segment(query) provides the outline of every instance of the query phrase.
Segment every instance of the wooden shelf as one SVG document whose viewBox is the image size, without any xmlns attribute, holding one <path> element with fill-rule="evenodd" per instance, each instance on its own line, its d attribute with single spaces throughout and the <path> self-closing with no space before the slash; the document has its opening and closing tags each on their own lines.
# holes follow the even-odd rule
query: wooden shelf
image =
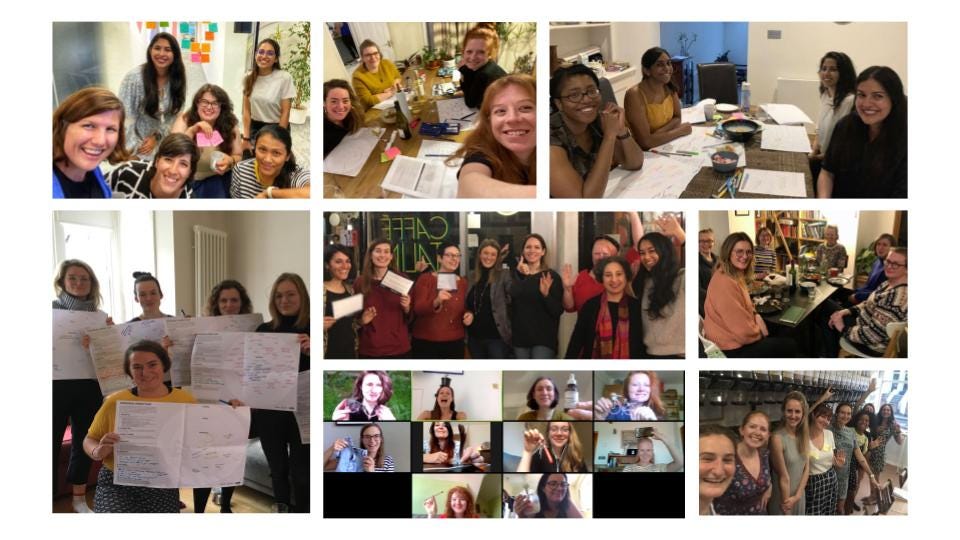
<svg viewBox="0 0 960 540">
<path fill-rule="evenodd" d="M 611 23 L 596 23 L 587 23 L 565 24 L 550 24 L 550 30 L 578 29 L 589 28 L 593 28 L 610 27 Z"/>
</svg>

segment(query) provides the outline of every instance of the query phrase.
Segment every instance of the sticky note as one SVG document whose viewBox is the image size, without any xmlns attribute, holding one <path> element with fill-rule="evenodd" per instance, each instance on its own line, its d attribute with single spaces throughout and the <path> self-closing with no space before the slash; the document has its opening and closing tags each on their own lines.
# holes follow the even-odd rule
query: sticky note
<svg viewBox="0 0 960 540">
<path fill-rule="evenodd" d="M 209 53 L 211 49 L 210 44 L 211 43 L 202 43 L 201 46 L 201 52 L 205 53 Z"/>
<path fill-rule="evenodd" d="M 180 30 L 181 33 L 185 33 L 189 32 L 189 28 L 190 26 L 188 22 L 181 22 L 179 26 Z"/>
<path fill-rule="evenodd" d="M 198 147 L 208 147 L 220 145 L 224 140 L 221 134 L 216 129 L 209 136 L 201 131 L 197 133 L 196 138 Z"/>
<path fill-rule="evenodd" d="M 218 23 L 213 22 L 208 24 L 208 30 L 211 32 L 217 32 L 218 30 Z"/>
<path fill-rule="evenodd" d="M 196 42 L 192 42 L 191 45 L 191 52 L 198 53 L 200 52 L 200 43 Z"/>
<path fill-rule="evenodd" d="M 166 21 L 162 21 L 158 23 L 161 28 L 168 28 L 170 25 L 170 23 Z"/>
<path fill-rule="evenodd" d="M 401 154 L 401 152 L 397 147 L 393 146 L 387 149 L 383 152 L 387 155 L 390 160 L 394 159 L 397 156 Z"/>
<path fill-rule="evenodd" d="M 191 40 L 189 39 L 182 39 L 181 44 L 181 48 L 184 49 L 190 49 L 191 47 Z"/>
<path fill-rule="evenodd" d="M 149 21 L 145 23 L 145 27 L 148 29 L 155 29 L 156 27 L 156 22 Z"/>
<path fill-rule="evenodd" d="M 732 114 L 731 113 L 731 118 L 734 119 L 742 119 L 744 118 L 744 114 L 741 112 L 736 112 Z"/>
<path fill-rule="evenodd" d="M 215 40 L 214 39 L 215 37 L 214 32 L 208 31 L 205 34 L 205 39 L 209 41 Z"/>
<path fill-rule="evenodd" d="M 210 55 L 208 54 L 201 54 L 201 58 L 200 62 L 203 63 L 209 63 L 210 59 Z"/>
<path fill-rule="evenodd" d="M 380 156 L 380 162 L 383 163 L 384 163 L 391 160 L 390 159 L 385 153 L 381 153 Z"/>
<path fill-rule="evenodd" d="M 191 56 L 191 61 L 195 63 L 199 63 L 201 60 L 201 54 L 199 53 L 192 53 Z"/>
</svg>

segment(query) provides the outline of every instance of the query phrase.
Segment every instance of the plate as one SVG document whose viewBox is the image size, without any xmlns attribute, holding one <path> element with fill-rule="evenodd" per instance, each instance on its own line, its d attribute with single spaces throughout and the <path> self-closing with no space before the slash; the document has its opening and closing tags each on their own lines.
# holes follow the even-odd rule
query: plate
<svg viewBox="0 0 960 540">
<path fill-rule="evenodd" d="M 772 300 L 756 306 L 755 307 L 756 312 L 762 314 L 760 315 L 765 315 L 779 312 L 785 307 L 781 304 L 779 300 Z"/>
<path fill-rule="evenodd" d="M 716 111 L 723 113 L 731 113 L 739 111 L 739 106 L 731 104 L 720 103 L 716 105 Z"/>
<path fill-rule="evenodd" d="M 831 277 L 827 279 L 828 283 L 835 286 L 841 286 L 845 285 L 849 282 L 849 278 L 838 276 L 836 277 Z"/>
</svg>

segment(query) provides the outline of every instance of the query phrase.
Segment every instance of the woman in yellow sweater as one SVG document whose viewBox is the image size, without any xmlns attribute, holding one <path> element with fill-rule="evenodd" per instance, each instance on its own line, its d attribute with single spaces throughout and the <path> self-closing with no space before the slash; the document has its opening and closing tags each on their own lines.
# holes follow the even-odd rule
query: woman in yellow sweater
<svg viewBox="0 0 960 540">
<path fill-rule="evenodd" d="M 361 43 L 360 50 L 363 64 L 354 71 L 352 81 L 354 89 L 360 101 L 368 108 L 392 97 L 401 89 L 400 73 L 396 67 L 390 60 L 382 58 L 379 46 L 371 40 L 367 39 Z"/>
<path fill-rule="evenodd" d="M 626 118 L 633 136 L 643 150 L 648 150 L 691 133 L 692 129 L 689 123 L 681 123 L 681 106 L 676 87 L 672 82 L 673 71 L 669 53 L 661 48 L 655 47 L 647 50 L 641 58 L 642 81 L 627 91 L 624 100 Z"/>
</svg>

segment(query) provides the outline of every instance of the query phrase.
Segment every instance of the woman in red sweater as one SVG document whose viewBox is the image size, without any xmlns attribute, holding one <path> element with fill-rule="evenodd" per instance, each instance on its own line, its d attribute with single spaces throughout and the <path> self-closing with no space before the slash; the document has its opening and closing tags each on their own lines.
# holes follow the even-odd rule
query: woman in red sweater
<svg viewBox="0 0 960 540">
<path fill-rule="evenodd" d="M 414 358 L 423 359 L 447 359 L 464 358 L 464 347 L 465 325 L 472 324 L 473 314 L 465 312 L 465 300 L 468 284 L 465 278 L 458 275 L 461 258 L 460 248 L 455 244 L 450 242 L 443 242 L 437 251 L 439 262 L 439 272 L 427 272 L 420 275 L 411 291 L 413 310 L 415 317 L 412 330 L 413 336 L 412 350 Z"/>
<path fill-rule="evenodd" d="M 392 245 L 388 239 L 378 238 L 370 243 L 364 258 L 361 272 L 355 283 L 355 290 L 363 294 L 364 311 L 361 320 L 362 324 L 359 334 L 359 344 L 358 357 L 363 358 L 403 358 L 409 356 L 411 346 L 407 326 L 408 319 L 411 309 L 411 300 L 408 295 L 399 293 L 380 285 L 388 271 L 406 278 L 404 274 L 398 271 L 394 259 Z"/>
</svg>

